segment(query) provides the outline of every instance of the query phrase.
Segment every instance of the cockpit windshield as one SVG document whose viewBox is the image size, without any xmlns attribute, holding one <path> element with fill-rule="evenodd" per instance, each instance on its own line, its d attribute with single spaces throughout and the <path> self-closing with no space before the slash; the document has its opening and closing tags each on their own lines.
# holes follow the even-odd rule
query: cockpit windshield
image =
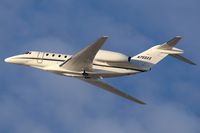
<svg viewBox="0 0 200 133">
<path fill-rule="evenodd" d="M 23 53 L 25 54 L 31 54 L 31 52 L 29 51 L 27 52 Z"/>
</svg>

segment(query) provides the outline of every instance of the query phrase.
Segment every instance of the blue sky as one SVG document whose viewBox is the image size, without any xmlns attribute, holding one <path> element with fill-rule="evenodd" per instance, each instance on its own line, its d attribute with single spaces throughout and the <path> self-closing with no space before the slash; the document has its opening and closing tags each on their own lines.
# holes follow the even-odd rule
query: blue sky
<svg viewBox="0 0 200 133">
<path fill-rule="evenodd" d="M 177 46 L 185 51 L 184 55 L 194 61 L 195 63 L 200 64 L 199 58 L 200 40 L 199 36 L 200 26 L 199 6 L 200 2 L 197 0 L 170 0 L 166 1 L 162 0 L 153 0 L 149 1 L 141 0 L 105 0 L 97 1 L 87 0 L 83 1 L 79 0 L 20 0 L 16 1 L 12 0 L 0 0 L 0 41 L 1 59 L 0 64 L 1 68 L 0 75 L 0 132 L 5 133 L 50 133 L 57 132 L 86 133 L 90 132 L 101 133 L 107 132 L 114 133 L 134 132 L 145 133 L 170 133 L 174 132 L 191 133 L 196 133 L 200 132 L 199 122 L 200 124 L 200 90 L 199 86 L 200 72 L 199 65 L 195 66 L 188 65 L 169 57 L 164 60 L 154 67 L 150 72 L 132 76 L 109 79 L 105 80 L 114 86 L 122 89 L 126 92 L 147 102 L 146 106 L 138 105 L 108 93 L 75 79 L 63 77 L 38 70 L 21 66 L 13 65 L 4 63 L 4 58 L 30 50 L 38 50 L 71 54 L 79 50 L 102 35 L 106 35 L 110 37 L 102 49 L 106 49 L 121 52 L 132 56 L 156 44 L 162 43 L 177 35 L 184 37 Z"/>
</svg>

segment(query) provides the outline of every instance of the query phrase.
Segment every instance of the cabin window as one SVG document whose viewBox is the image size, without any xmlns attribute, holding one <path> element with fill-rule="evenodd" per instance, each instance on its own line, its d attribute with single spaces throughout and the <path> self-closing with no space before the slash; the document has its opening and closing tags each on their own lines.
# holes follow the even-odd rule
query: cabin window
<svg viewBox="0 0 200 133">
<path fill-rule="evenodd" d="M 56 55 L 54 54 L 51 56 L 54 57 Z"/>
<path fill-rule="evenodd" d="M 31 52 L 28 53 L 31 54 Z"/>
<path fill-rule="evenodd" d="M 61 57 L 61 55 L 58 55 L 58 57 Z"/>
<path fill-rule="evenodd" d="M 47 52 L 46 56 L 50 55 L 48 54 Z"/>
<path fill-rule="evenodd" d="M 67 56 L 64 56 L 64 58 L 67 58 Z"/>
</svg>

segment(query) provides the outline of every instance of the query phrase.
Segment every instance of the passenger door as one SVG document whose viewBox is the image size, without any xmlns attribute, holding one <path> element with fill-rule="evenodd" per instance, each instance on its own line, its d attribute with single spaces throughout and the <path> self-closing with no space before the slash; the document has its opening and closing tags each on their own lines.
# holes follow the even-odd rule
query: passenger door
<svg viewBox="0 0 200 133">
<path fill-rule="evenodd" d="M 38 52 L 38 58 L 37 62 L 40 63 L 42 63 L 43 62 L 44 52 Z"/>
</svg>

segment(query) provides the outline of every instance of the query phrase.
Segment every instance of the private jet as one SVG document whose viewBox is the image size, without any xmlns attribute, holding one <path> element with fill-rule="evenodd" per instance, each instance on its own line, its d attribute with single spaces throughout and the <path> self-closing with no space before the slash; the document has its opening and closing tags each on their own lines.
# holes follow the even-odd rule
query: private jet
<svg viewBox="0 0 200 133">
<path fill-rule="evenodd" d="M 146 103 L 116 88 L 102 81 L 102 79 L 107 78 L 122 76 L 128 75 L 139 74 L 138 73 L 150 71 L 152 67 L 163 59 L 168 55 L 182 61 L 190 64 L 195 65 L 192 61 L 180 55 L 185 51 L 174 47 L 180 41 L 181 37 L 177 36 L 173 38 L 167 42 L 154 46 L 139 54 L 135 56 L 128 56 L 124 54 L 116 52 L 104 50 L 100 49 L 108 38 L 107 36 L 102 36 L 93 43 L 85 48 L 81 50 L 73 55 L 59 54 L 47 52 L 33 51 L 29 51 L 22 54 L 10 57 L 5 59 L 5 62 L 15 64 L 23 65 L 43 70 L 64 76 L 74 77 L 105 90 L 127 99 L 134 102 L 141 104 L 145 104 Z"/>
</svg>

